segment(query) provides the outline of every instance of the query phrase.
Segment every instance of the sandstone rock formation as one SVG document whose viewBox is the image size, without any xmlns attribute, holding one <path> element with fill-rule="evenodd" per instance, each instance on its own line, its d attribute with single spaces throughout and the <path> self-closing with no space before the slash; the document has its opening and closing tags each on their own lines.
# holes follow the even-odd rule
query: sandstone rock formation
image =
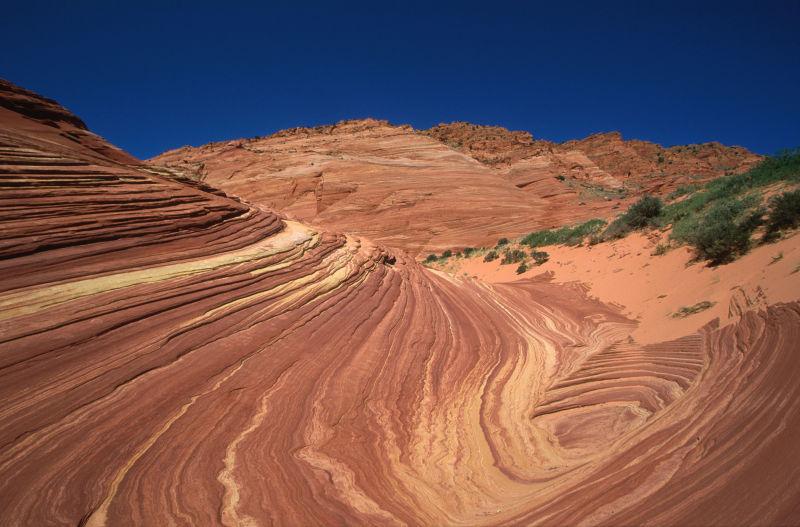
<svg viewBox="0 0 800 527">
<path fill-rule="evenodd" d="M 465 280 L 426 270 L 404 254 L 350 234 L 335 234 L 280 217 L 261 205 L 250 205 L 194 180 L 162 176 L 81 128 L 65 109 L 42 120 L 48 101 L 5 83 L 0 98 L 27 97 L 26 107 L 0 105 L 0 476 L 0 523 L 7 525 L 445 525 L 794 524 L 800 521 L 798 465 L 800 420 L 800 358 L 795 349 L 800 333 L 800 306 L 797 302 L 740 310 L 731 325 L 708 324 L 698 332 L 643 346 L 629 336 L 637 325 L 617 308 L 588 297 L 580 283 L 558 285 L 539 278 L 504 285 Z M 435 181 L 440 165 L 480 186 L 479 174 L 495 177 L 477 162 L 419 134 L 389 134 L 384 124 L 370 124 L 335 141 L 314 132 L 207 148 L 207 181 L 224 168 L 217 155 L 238 161 L 228 175 L 245 170 L 256 198 L 280 201 L 280 193 L 255 185 L 260 168 L 244 164 L 273 156 L 287 180 L 295 173 L 297 188 L 314 180 L 306 166 L 342 155 L 332 174 L 346 165 L 381 178 L 393 165 Z M 300 199 L 279 203 L 291 212 L 304 210 Z M 342 202 L 321 194 L 324 213 Z M 374 216 L 383 220 L 403 204 L 396 202 Z M 314 184 L 304 193 L 318 205 Z"/>
<path fill-rule="evenodd" d="M 640 141 L 623 141 L 618 134 L 604 134 L 562 145 L 533 139 L 528 132 L 511 132 L 503 128 L 454 123 L 419 132 L 408 126 L 393 126 L 385 121 L 369 119 L 313 128 L 289 129 L 268 137 L 224 142 L 169 151 L 149 161 L 153 164 L 200 179 L 231 193 L 325 228 L 361 234 L 379 242 L 415 253 L 490 244 L 503 236 L 518 236 L 534 230 L 599 217 L 613 216 L 618 208 L 645 192 L 666 193 L 683 184 L 702 181 L 729 171 L 744 171 L 760 158 L 744 150 L 714 144 L 667 148 Z"/>
</svg>

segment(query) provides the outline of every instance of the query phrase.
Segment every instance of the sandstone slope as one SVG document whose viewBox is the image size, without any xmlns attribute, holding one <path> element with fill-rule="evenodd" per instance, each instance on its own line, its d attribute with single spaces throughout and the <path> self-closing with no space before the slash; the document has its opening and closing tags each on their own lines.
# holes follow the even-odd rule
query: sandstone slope
<svg viewBox="0 0 800 527">
<path fill-rule="evenodd" d="M 587 297 L 585 286 L 534 279 L 504 284 L 462 279 L 421 268 L 413 259 L 356 236 L 326 232 L 244 203 L 198 183 L 165 178 L 121 157 L 100 154 L 108 146 L 95 136 L 71 146 L 57 139 L 66 120 L 49 124 L 6 107 L 0 109 L 0 233 L 3 277 L 0 306 L 0 522 L 6 525 L 449 525 L 792 524 L 800 521 L 797 434 L 800 429 L 800 358 L 795 350 L 800 333 L 800 305 L 794 302 L 743 310 L 722 329 L 716 323 L 645 346 L 631 336 L 638 325 L 618 308 Z"/>
<path fill-rule="evenodd" d="M 622 140 L 619 134 L 603 134 L 563 144 L 534 140 L 528 132 L 511 132 L 503 128 L 454 123 L 422 131 L 369 119 L 313 128 L 289 129 L 267 137 L 180 148 L 150 159 L 151 163 L 207 182 L 228 192 L 325 228 L 357 233 L 390 246 L 416 253 L 450 248 L 490 244 L 502 236 L 517 236 L 533 230 L 613 215 L 617 209 L 644 192 L 666 193 L 680 185 L 703 181 L 730 171 L 744 171 L 760 158 L 743 149 L 711 144 L 665 149 L 652 143 Z"/>
</svg>

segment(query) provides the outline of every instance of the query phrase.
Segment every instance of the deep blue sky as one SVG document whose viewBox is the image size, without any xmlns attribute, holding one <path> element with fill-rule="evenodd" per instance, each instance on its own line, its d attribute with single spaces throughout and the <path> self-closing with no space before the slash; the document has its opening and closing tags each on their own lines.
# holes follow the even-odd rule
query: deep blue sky
<svg viewBox="0 0 800 527">
<path fill-rule="evenodd" d="M 142 159 L 185 144 L 265 134 L 292 126 L 330 123 L 346 118 L 373 116 L 422 128 L 442 122 L 461 120 L 527 130 L 536 137 L 562 141 L 600 131 L 620 130 L 625 137 L 646 139 L 669 145 L 716 140 L 766 153 L 800 145 L 800 1 L 714 2 L 506 2 L 502 1 L 458 2 L 375 1 L 362 3 L 266 2 L 223 7 L 222 2 L 128 2 L 7 2 L 0 16 L 0 76 L 56 99 L 82 117 L 92 129 Z"/>
</svg>

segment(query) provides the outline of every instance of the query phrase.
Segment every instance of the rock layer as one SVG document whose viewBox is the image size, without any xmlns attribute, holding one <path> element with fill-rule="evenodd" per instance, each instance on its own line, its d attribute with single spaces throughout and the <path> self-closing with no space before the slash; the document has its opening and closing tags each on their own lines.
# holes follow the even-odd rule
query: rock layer
<svg viewBox="0 0 800 527">
<path fill-rule="evenodd" d="M 422 268 L 413 259 L 355 236 L 328 233 L 233 199 L 202 184 L 176 181 L 78 145 L 70 152 L 49 140 L 52 127 L 0 108 L 2 147 L 0 339 L 0 519 L 6 525 L 420 525 L 783 524 L 800 522 L 797 433 L 800 429 L 800 359 L 795 350 L 800 331 L 800 305 L 794 303 L 740 310 L 737 323 L 642 347 L 629 337 L 636 324 L 615 308 L 589 298 L 581 284 L 556 285 L 540 278 L 502 285 L 459 279 Z"/>
</svg>

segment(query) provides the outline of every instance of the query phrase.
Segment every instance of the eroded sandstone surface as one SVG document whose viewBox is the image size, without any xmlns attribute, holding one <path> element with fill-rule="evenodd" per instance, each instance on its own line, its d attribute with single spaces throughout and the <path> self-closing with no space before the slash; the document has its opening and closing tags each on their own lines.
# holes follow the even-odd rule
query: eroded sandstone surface
<svg viewBox="0 0 800 527">
<path fill-rule="evenodd" d="M 740 147 L 726 147 L 714 143 L 668 148 L 642 141 L 623 141 L 619 133 L 601 134 L 562 144 L 533 139 L 528 132 L 512 132 L 500 127 L 454 123 L 419 132 L 408 126 L 394 126 L 385 121 L 367 119 L 311 128 L 295 128 L 261 138 L 236 140 L 174 150 L 153 158 L 150 162 L 209 183 L 226 191 L 324 228 L 361 234 L 373 240 L 414 253 L 493 243 L 501 236 L 516 236 L 535 230 L 611 215 L 634 198 L 648 192 L 666 193 L 682 185 L 702 182 L 725 173 L 745 171 L 761 158 Z"/>
<path fill-rule="evenodd" d="M 543 277 L 504 283 L 465 279 L 425 269 L 404 252 L 353 233 L 336 233 L 288 219 L 269 209 L 270 200 L 287 213 L 320 207 L 346 222 L 346 209 L 317 188 L 308 167 L 320 162 L 324 181 L 346 195 L 349 169 L 376 178 L 395 169 L 437 181 L 440 163 L 487 193 L 509 188 L 481 179 L 502 177 L 476 160 L 420 134 L 386 132 L 387 125 L 372 123 L 336 142 L 316 142 L 317 132 L 292 132 L 267 144 L 239 142 L 213 147 L 234 160 L 225 191 L 252 189 L 247 203 L 207 185 L 223 170 L 217 154 L 203 161 L 204 182 L 147 167 L 84 129 L 66 110 L 43 111 L 52 102 L 3 83 L 0 99 L 26 97 L 25 106 L 0 104 L 0 523 L 7 525 L 618 525 L 622 524 L 707 525 L 796 524 L 800 519 L 799 441 L 800 423 L 800 303 L 738 305 L 735 316 L 723 326 L 715 320 L 696 331 L 641 345 L 632 335 L 638 324 L 619 308 L 589 297 L 581 283 L 556 284 Z M 274 156 L 299 200 L 257 183 L 262 169 L 238 162 Z M 373 209 L 375 230 L 404 204 L 387 202 L 385 212 Z M 384 238 L 401 240 L 405 231 L 389 221 Z M 428 150 L 409 154 L 407 134 Z M 546 204 L 521 200 L 518 206 L 546 211 Z M 324 160 L 341 154 L 329 177 Z M 338 143 L 341 153 L 317 152 Z M 448 206 L 431 198 L 431 210 Z"/>
</svg>

